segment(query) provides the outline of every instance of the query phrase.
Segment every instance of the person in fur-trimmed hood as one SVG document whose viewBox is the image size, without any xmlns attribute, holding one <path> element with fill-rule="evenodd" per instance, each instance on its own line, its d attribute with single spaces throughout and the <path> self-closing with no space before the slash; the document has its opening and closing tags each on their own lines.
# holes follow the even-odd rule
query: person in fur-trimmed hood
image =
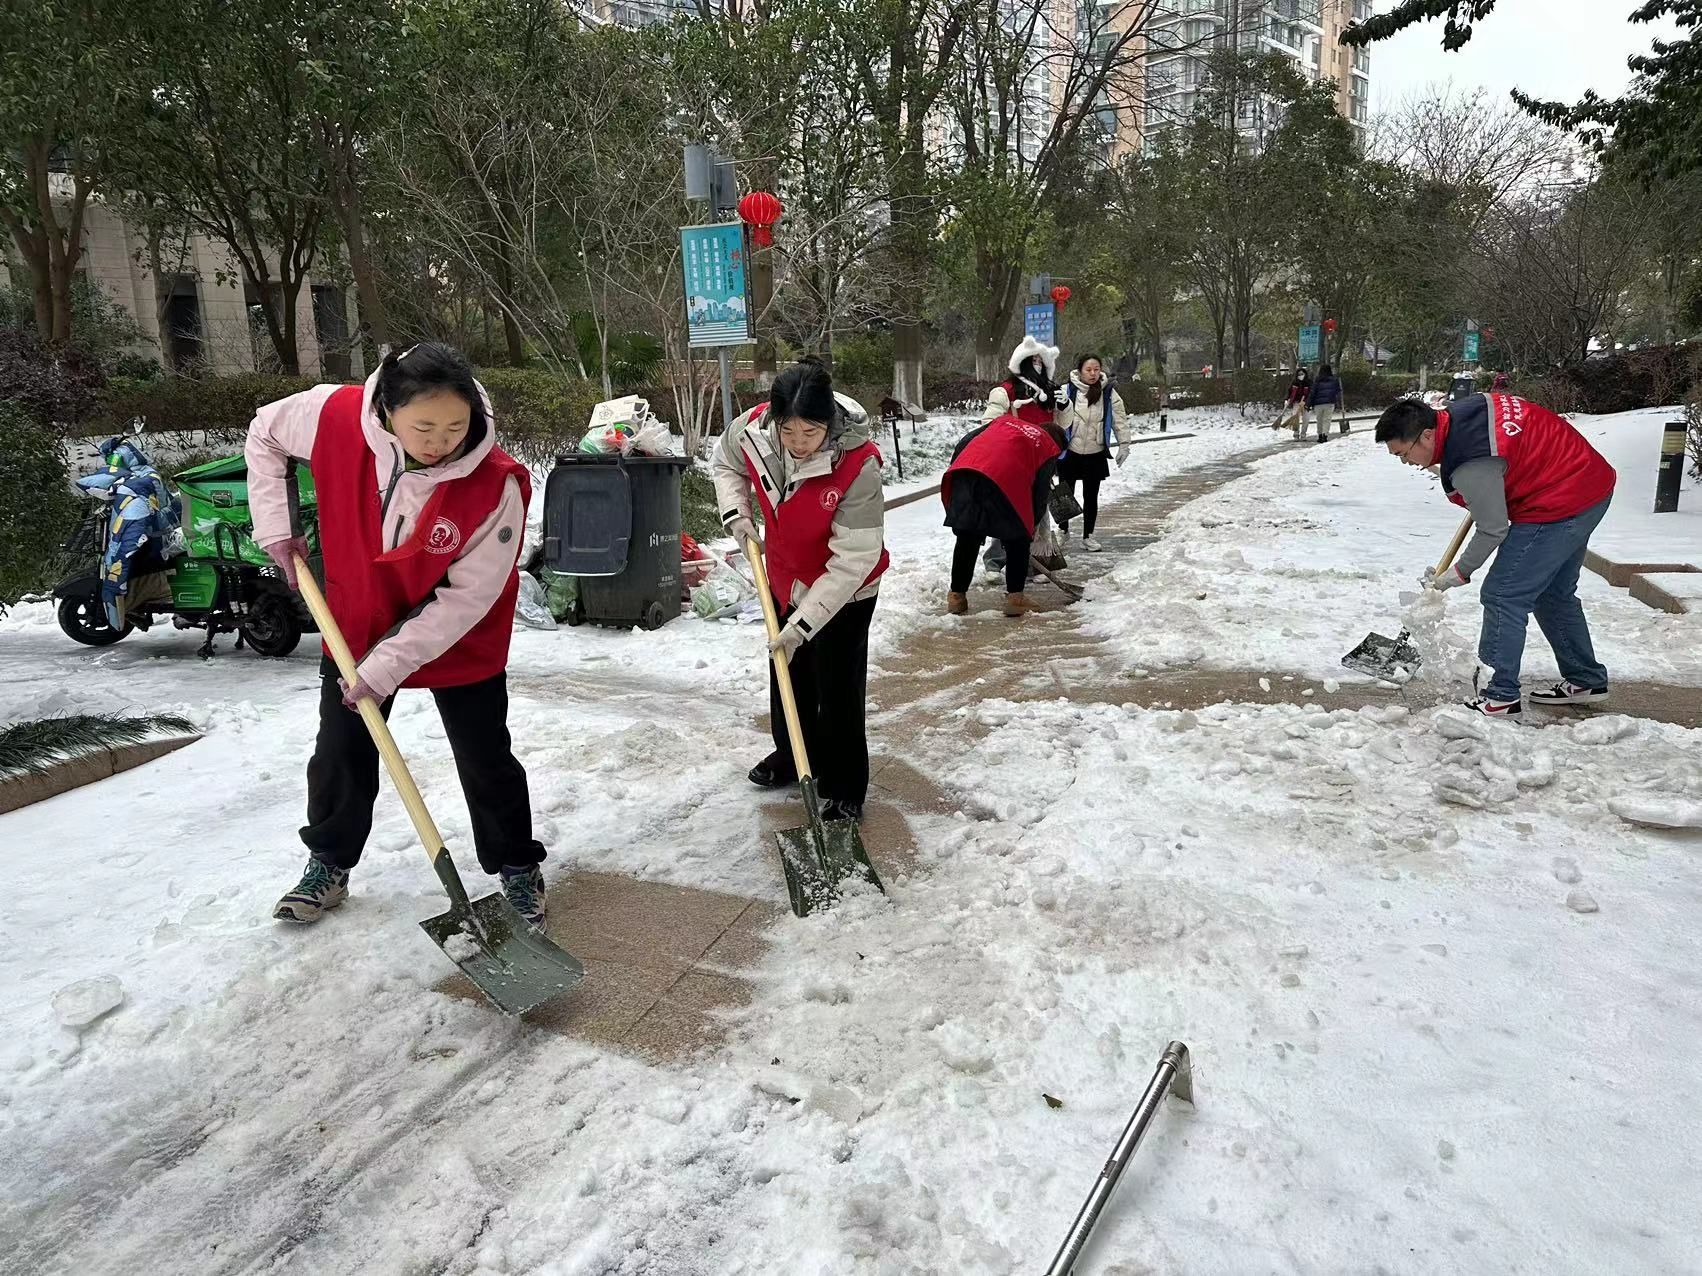
<svg viewBox="0 0 1702 1276">
<path fill-rule="evenodd" d="M 1095 538 L 1100 484 L 1109 476 L 1111 441 L 1117 441 L 1116 463 L 1120 468 L 1127 460 L 1130 450 L 1128 419 L 1124 405 L 1104 374 L 1101 361 L 1095 354 L 1081 356 L 1066 388 L 1067 403 L 1058 416 L 1058 423 L 1065 431 L 1069 444 L 1058 466 L 1058 480 L 1073 494 L 1078 480 L 1082 483 L 1083 547 L 1090 552 L 1100 552 L 1102 547 Z M 1069 536 L 1068 522 L 1061 524 L 1063 535 Z"/>
<path fill-rule="evenodd" d="M 1044 345 L 1031 336 L 1025 335 L 1008 360 L 1009 377 L 990 391 L 982 417 L 982 423 L 987 424 L 1005 415 L 1016 415 L 1020 419 L 1036 425 L 1052 425 L 1057 411 L 1067 404 L 1067 391 L 1053 382 L 1059 352 L 1058 348 Z"/>
<path fill-rule="evenodd" d="M 768 401 L 741 415 L 725 433 L 714 456 L 713 473 L 723 523 L 743 548 L 748 538 L 759 539 L 782 628 L 773 648 L 785 653 L 794 687 L 800 724 L 822 798 L 824 818 L 860 820 L 870 777 L 865 725 L 869 633 L 881 578 L 891 561 L 885 546 L 881 454 L 871 439 L 866 411 L 852 399 L 834 392 L 829 371 L 813 359 L 790 367 L 776 379 Z M 771 663 L 770 704 L 774 751 L 749 771 L 749 780 L 760 787 L 780 787 L 796 782 L 797 772 Z M 763 538 L 757 538 L 757 504 L 760 508 Z"/>
</svg>

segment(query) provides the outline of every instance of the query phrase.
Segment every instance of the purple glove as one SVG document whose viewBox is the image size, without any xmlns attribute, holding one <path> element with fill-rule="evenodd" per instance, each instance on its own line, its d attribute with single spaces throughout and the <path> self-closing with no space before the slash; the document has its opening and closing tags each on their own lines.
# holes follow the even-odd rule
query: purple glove
<svg viewBox="0 0 1702 1276">
<path fill-rule="evenodd" d="M 309 558 L 310 552 L 307 540 L 303 537 L 295 537 L 282 541 L 278 541 L 262 547 L 278 568 L 292 591 L 299 590 L 295 560 L 298 555 L 304 561 Z"/>
<path fill-rule="evenodd" d="M 337 680 L 342 693 L 343 706 L 353 712 L 359 712 L 358 702 L 365 697 L 382 706 L 383 698 L 361 677 L 357 676 L 356 684 L 351 688 L 342 677 Z"/>
</svg>

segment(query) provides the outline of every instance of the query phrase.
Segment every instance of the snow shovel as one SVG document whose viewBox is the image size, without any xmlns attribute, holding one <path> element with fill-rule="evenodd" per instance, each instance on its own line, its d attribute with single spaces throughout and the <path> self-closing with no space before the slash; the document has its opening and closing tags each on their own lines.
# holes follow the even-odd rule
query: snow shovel
<svg viewBox="0 0 1702 1276">
<path fill-rule="evenodd" d="M 1032 574 L 1043 577 L 1059 589 L 1072 602 L 1078 601 L 1085 595 L 1085 587 L 1068 581 L 1044 564 L 1037 555 L 1031 555 L 1030 570 Z"/>
<path fill-rule="evenodd" d="M 1394 639 L 1372 632 L 1340 661 L 1346 668 L 1392 682 L 1403 669 L 1409 675 L 1419 667 L 1422 657 L 1410 640 L 1410 631 L 1403 628 Z M 1468 512 L 1434 570 L 1437 576 L 1446 570 L 1459 552 L 1472 525 L 1472 517 Z"/>
<path fill-rule="evenodd" d="M 421 922 L 421 927 L 479 989 L 508 1014 L 522 1014 L 579 983 L 585 972 L 579 961 L 531 927 L 500 891 L 472 901 L 396 745 L 377 702 L 364 696 L 358 703 L 359 711 L 439 878 L 452 902 L 448 912 Z M 358 679 L 357 665 L 305 560 L 295 557 L 298 586 L 345 683 L 352 686 Z"/>
<path fill-rule="evenodd" d="M 841 880 L 859 875 L 878 889 L 885 890 L 863 844 L 855 820 L 824 821 L 797 710 L 787 657 L 781 650 L 771 654 L 808 822 L 805 827 L 782 830 L 775 834 L 793 913 L 801 917 L 837 898 Z M 779 637 L 780 628 L 760 549 L 754 540 L 747 540 L 745 554 L 753 573 L 770 643 Z"/>
</svg>

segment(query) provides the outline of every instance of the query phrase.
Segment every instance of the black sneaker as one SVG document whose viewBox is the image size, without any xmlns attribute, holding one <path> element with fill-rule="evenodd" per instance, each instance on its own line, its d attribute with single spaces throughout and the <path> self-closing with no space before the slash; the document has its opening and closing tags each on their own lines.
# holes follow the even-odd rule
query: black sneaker
<svg viewBox="0 0 1702 1276">
<path fill-rule="evenodd" d="M 796 783 L 798 777 L 795 768 L 789 763 L 783 760 L 778 753 L 771 753 L 748 772 L 748 779 L 752 784 L 762 788 L 781 788 Z"/>
<path fill-rule="evenodd" d="M 863 817 L 863 803 L 844 799 L 830 799 L 822 803 L 821 814 L 824 821 L 846 820 L 860 824 Z"/>
<path fill-rule="evenodd" d="M 1534 691 L 1528 694 L 1532 704 L 1561 705 L 1603 701 L 1609 697 L 1608 687 L 1590 688 L 1562 680 L 1546 690 Z"/>
</svg>

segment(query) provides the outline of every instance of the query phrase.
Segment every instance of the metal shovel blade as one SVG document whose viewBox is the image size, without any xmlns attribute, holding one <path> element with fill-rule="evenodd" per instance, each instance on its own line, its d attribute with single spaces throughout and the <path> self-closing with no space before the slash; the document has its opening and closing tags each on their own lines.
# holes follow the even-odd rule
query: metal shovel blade
<svg viewBox="0 0 1702 1276">
<path fill-rule="evenodd" d="M 1340 661 L 1347 668 L 1381 679 L 1394 680 L 1403 672 L 1410 676 L 1421 664 L 1422 658 L 1418 650 L 1409 640 L 1409 631 L 1403 629 L 1398 636 L 1392 638 L 1372 632 Z"/>
<path fill-rule="evenodd" d="M 821 821 L 816 827 L 806 826 L 778 831 L 774 836 L 781 860 L 792 910 L 800 918 L 838 898 L 840 882 L 855 874 L 884 892 L 884 888 L 862 842 L 857 824 L 849 820 Z"/>
<path fill-rule="evenodd" d="M 502 893 L 494 893 L 470 902 L 470 912 L 456 907 L 419 923 L 423 929 L 474 985 L 506 1013 L 520 1015 L 571 988 L 585 976 L 583 964 L 545 936 L 531 927 Z"/>
</svg>

